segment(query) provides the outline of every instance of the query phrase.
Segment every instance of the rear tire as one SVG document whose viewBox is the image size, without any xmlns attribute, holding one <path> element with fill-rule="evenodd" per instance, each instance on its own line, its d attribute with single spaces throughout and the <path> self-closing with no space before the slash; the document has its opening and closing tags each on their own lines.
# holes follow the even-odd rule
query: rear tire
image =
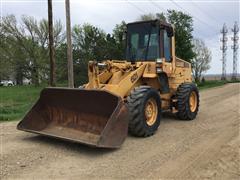
<svg viewBox="0 0 240 180">
<path fill-rule="evenodd" d="M 198 89 L 195 84 L 191 83 L 183 83 L 178 87 L 177 94 L 177 108 L 178 112 L 177 113 L 177 117 L 182 120 L 192 120 L 196 118 L 199 108 L 199 93 Z"/>
<path fill-rule="evenodd" d="M 127 100 L 127 104 L 130 114 L 129 127 L 129 131 L 132 135 L 140 137 L 145 137 L 153 135 L 157 130 L 160 124 L 161 114 L 161 102 L 160 98 L 159 93 L 158 91 L 148 86 L 142 86 L 135 88 L 128 97 Z"/>
</svg>

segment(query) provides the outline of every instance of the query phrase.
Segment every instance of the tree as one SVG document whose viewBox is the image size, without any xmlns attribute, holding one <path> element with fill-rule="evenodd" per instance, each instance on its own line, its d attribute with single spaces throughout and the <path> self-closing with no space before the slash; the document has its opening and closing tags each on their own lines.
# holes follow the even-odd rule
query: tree
<svg viewBox="0 0 240 180">
<path fill-rule="evenodd" d="M 166 14 L 168 22 L 174 25 L 175 33 L 175 39 L 176 45 L 175 43 L 176 52 L 176 56 L 185 60 L 189 62 L 195 57 L 195 55 L 193 51 L 193 47 L 192 43 L 193 37 L 192 33 L 193 31 L 193 20 L 191 16 L 184 13 L 180 11 L 172 10 L 168 10 L 167 15 Z"/>
<path fill-rule="evenodd" d="M 18 30 L 17 26 L 17 22 L 15 17 L 13 16 L 5 16 L 7 17 L 3 17 L 0 26 L 1 41 L 0 46 L 1 66 L 2 66 L 0 69 L 1 79 L 9 78 L 13 76 L 17 77 L 15 78 L 18 84 L 22 84 L 23 76 L 26 75 L 24 69 L 23 69 L 26 63 L 26 57 L 24 51 L 25 51 L 24 47 L 17 46 L 20 42 L 22 45 L 24 40 L 22 36 L 23 29 L 19 28 Z"/>
<path fill-rule="evenodd" d="M 156 13 L 156 18 L 164 22 L 167 22 L 167 19 L 163 12 L 159 13 Z"/>
<path fill-rule="evenodd" d="M 57 47 L 55 53 L 56 51 L 56 77 L 57 83 L 62 84 L 66 83 L 67 85 L 68 77 L 67 60 L 67 44 L 65 43 L 61 43 L 60 46 Z"/>
<path fill-rule="evenodd" d="M 125 53 L 126 37 L 126 29 L 127 31 L 126 23 L 127 22 L 123 21 L 119 24 L 116 24 L 115 28 L 113 29 L 112 40 L 113 38 L 112 42 L 114 42 L 112 47 L 114 47 L 115 51 L 111 51 L 112 53 L 112 57 L 115 59 L 124 59 L 125 57 Z"/>
<path fill-rule="evenodd" d="M 27 78 L 32 80 L 35 85 L 39 85 L 39 82 L 48 79 L 49 75 L 48 54 L 48 24 L 47 20 L 43 19 L 38 22 L 33 17 L 27 16 L 22 16 L 21 23 L 17 23 L 16 17 L 13 15 L 3 16 L 0 27 L 1 39 L 4 39 L 3 43 L 1 43 L 0 48 L 1 55 L 10 62 L 15 72 L 15 79 L 17 80 L 18 84 L 22 84 L 23 78 Z M 56 21 L 53 29 L 55 46 L 57 47 L 64 39 L 64 35 L 62 31 L 62 25 L 60 21 Z"/>
<path fill-rule="evenodd" d="M 137 20 L 141 21 L 145 21 L 157 19 L 156 15 L 152 13 L 148 13 L 150 14 L 146 14 L 140 15 L 140 16 Z"/>
<path fill-rule="evenodd" d="M 211 56 L 211 52 L 206 46 L 203 40 L 199 39 L 194 39 L 193 42 L 193 46 L 194 46 L 193 50 L 196 55 L 193 59 L 192 62 L 192 68 L 193 74 L 195 81 L 196 82 L 200 82 L 202 75 L 202 73 L 206 72 L 209 68 L 210 69 Z"/>
<path fill-rule="evenodd" d="M 0 61 L 0 81 L 2 80 L 9 79 L 11 75 L 14 71 L 12 64 L 12 59 L 10 57 L 13 53 L 13 48 L 10 46 L 9 45 L 8 40 L 2 35 L 4 34 L 0 34 Z"/>
<path fill-rule="evenodd" d="M 152 14 L 154 13 L 152 13 L 140 15 L 140 17 L 136 20 L 143 21 L 154 20 L 158 19 L 165 22 L 167 21 L 165 14 L 162 12 L 160 13 Z"/>
<path fill-rule="evenodd" d="M 88 24 L 85 24 L 81 26 L 76 24 L 73 28 L 73 34 L 72 32 L 73 40 L 73 53 L 75 84 L 79 85 L 87 82 L 87 67 L 88 61 L 93 60 L 100 61 L 106 59 L 107 59 L 106 54 L 106 43 L 107 45 L 106 39 L 106 35 L 104 31 L 92 25 Z"/>
</svg>

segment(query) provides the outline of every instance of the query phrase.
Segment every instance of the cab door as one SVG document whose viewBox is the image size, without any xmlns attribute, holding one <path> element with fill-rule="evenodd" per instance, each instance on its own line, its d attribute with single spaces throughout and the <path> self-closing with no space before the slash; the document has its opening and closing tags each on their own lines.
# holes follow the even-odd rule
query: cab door
<svg viewBox="0 0 240 180">
<path fill-rule="evenodd" d="M 161 46 L 162 44 L 161 49 L 163 61 L 163 71 L 169 76 L 171 75 L 173 70 L 172 65 L 172 38 L 168 36 L 167 30 L 166 29 L 162 29 L 161 32 L 161 37 L 162 41 Z"/>
</svg>

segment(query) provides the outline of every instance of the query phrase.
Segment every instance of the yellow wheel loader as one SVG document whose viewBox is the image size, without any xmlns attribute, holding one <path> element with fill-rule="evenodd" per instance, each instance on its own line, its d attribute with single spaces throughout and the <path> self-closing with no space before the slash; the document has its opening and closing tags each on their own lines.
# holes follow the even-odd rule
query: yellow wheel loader
<svg viewBox="0 0 240 180">
<path fill-rule="evenodd" d="M 192 83 L 191 70 L 191 64 L 175 56 L 175 47 L 174 30 L 171 25 L 157 20 L 148 21 L 136 22 L 127 24 L 126 41 L 126 60 L 120 60 L 90 61 L 88 67 L 88 72 L 89 82 L 78 88 L 46 88 L 42 90 L 40 97 L 38 101 L 20 122 L 17 127 L 20 130 L 46 135 L 98 147 L 111 148 L 118 148 L 123 142 L 126 137 L 128 132 L 135 136 L 145 137 L 153 135 L 157 130 L 160 124 L 162 111 L 170 111 L 176 114 L 179 119 L 184 120 L 192 120 L 196 117 L 199 107 L 199 93 L 197 87 Z"/>
</svg>

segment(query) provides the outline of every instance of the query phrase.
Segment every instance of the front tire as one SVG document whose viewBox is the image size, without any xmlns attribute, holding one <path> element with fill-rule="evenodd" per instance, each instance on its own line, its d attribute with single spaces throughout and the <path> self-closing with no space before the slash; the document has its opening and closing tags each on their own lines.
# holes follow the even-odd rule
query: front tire
<svg viewBox="0 0 240 180">
<path fill-rule="evenodd" d="M 153 135 L 157 130 L 160 124 L 161 114 L 161 102 L 160 98 L 159 93 L 158 91 L 148 86 L 141 86 L 136 88 L 135 88 L 128 97 L 127 100 L 127 105 L 129 109 L 130 114 L 129 127 L 129 131 L 132 135 L 140 137 L 145 137 Z"/>
<path fill-rule="evenodd" d="M 177 117 L 182 120 L 192 120 L 196 118 L 199 108 L 199 93 L 198 89 L 195 84 L 191 83 L 184 83 L 180 85 L 177 90 L 177 108 L 178 112 L 177 113 Z"/>
</svg>

